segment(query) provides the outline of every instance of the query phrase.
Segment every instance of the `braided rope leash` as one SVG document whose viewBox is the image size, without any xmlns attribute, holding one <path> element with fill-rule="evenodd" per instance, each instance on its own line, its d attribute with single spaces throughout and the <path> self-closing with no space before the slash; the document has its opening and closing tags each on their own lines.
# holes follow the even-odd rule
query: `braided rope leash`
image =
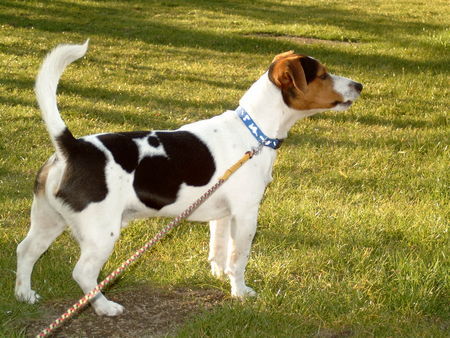
<svg viewBox="0 0 450 338">
<path fill-rule="evenodd" d="M 175 218 L 165 227 L 150 240 L 133 254 L 130 258 L 123 262 L 117 269 L 112 272 L 101 282 L 97 286 L 69 308 L 60 317 L 56 319 L 46 328 L 41 331 L 36 337 L 45 337 L 49 335 L 64 322 L 70 318 L 79 310 L 88 304 L 89 300 L 93 299 L 102 289 L 114 280 L 130 265 L 134 262 L 148 250 L 164 237 L 181 222 L 181 221 L 189 216 L 203 203 L 236 171 L 246 162 L 261 151 L 262 147 L 261 143 L 259 146 L 251 151 L 246 152 L 244 156 L 226 171 L 212 187 L 202 195 L 192 204 L 188 208 Z"/>
</svg>

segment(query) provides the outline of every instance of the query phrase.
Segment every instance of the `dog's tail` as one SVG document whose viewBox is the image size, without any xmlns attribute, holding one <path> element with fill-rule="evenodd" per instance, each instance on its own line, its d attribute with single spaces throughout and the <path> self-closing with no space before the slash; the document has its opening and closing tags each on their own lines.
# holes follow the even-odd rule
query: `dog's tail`
<svg viewBox="0 0 450 338">
<path fill-rule="evenodd" d="M 50 52 L 45 59 L 36 78 L 35 91 L 38 103 L 41 110 L 43 119 L 45 123 L 52 142 L 56 150 L 57 155 L 62 159 L 66 158 L 72 147 L 78 143 L 67 127 L 60 115 L 57 105 L 56 93 L 59 80 L 64 70 L 69 64 L 85 55 L 88 47 L 88 39 L 83 45 L 60 45 Z"/>
</svg>

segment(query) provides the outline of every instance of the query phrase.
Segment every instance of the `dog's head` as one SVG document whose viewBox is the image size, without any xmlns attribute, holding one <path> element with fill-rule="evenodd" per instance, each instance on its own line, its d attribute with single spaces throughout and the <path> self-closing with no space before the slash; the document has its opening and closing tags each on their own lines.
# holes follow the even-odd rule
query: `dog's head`
<svg viewBox="0 0 450 338">
<path fill-rule="evenodd" d="M 346 78 L 334 75 L 328 73 L 326 67 L 314 58 L 289 51 L 276 56 L 270 66 L 268 74 L 271 82 L 281 90 L 284 102 L 291 108 L 296 110 L 317 112 L 324 110 L 335 110 L 340 111 L 349 108 L 354 101 L 359 97 L 363 87 L 362 84 Z"/>
</svg>

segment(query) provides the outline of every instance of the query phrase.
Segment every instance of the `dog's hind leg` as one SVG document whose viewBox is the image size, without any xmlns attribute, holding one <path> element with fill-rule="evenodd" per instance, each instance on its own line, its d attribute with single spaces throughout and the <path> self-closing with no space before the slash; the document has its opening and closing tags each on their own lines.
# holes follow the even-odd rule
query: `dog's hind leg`
<svg viewBox="0 0 450 338">
<path fill-rule="evenodd" d="M 79 242 L 81 250 L 81 255 L 73 271 L 73 277 L 85 294 L 89 292 L 97 286 L 97 279 L 101 269 L 113 250 L 115 243 L 119 236 L 120 232 L 121 219 L 111 219 L 110 217 L 100 220 L 90 217 L 83 217 L 84 223 L 79 222 L 74 230 L 75 235 Z M 98 315 L 113 316 L 119 315 L 124 311 L 121 305 L 107 299 L 102 293 L 98 293 L 91 301 L 91 304 Z"/>
<path fill-rule="evenodd" d="M 213 275 L 218 278 L 223 278 L 226 265 L 227 258 L 228 248 L 230 237 L 230 217 L 226 217 L 218 220 L 210 221 L 210 248 L 209 255 L 208 259 L 211 265 L 211 271 Z"/>
<path fill-rule="evenodd" d="M 23 301 L 33 304 L 39 299 L 39 295 L 31 289 L 31 276 L 34 265 L 41 255 L 47 250 L 50 245 L 65 229 L 65 223 L 61 216 L 49 205 L 45 197 L 41 195 L 35 197 L 32 204 L 31 213 L 31 223 L 29 231 L 26 237 L 17 247 L 17 265 L 15 293 L 17 299 Z"/>
</svg>

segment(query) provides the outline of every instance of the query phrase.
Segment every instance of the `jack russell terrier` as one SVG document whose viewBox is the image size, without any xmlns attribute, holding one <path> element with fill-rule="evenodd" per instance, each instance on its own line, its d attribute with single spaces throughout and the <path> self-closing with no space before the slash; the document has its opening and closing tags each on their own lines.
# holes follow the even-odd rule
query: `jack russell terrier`
<svg viewBox="0 0 450 338">
<path fill-rule="evenodd" d="M 296 121 L 326 110 L 344 111 L 359 97 L 363 87 L 360 83 L 328 73 L 327 69 L 314 58 L 289 51 L 276 56 L 269 68 L 250 88 L 241 99 L 237 111 L 227 111 L 210 119 L 188 124 L 174 131 L 137 131 L 96 134 L 75 138 L 64 123 L 57 108 L 56 92 L 59 80 L 66 66 L 85 55 L 88 45 L 88 41 L 82 45 L 60 45 L 48 55 L 42 65 L 36 80 L 35 93 L 55 152 L 38 172 L 35 184 L 30 229 L 26 237 L 17 247 L 17 273 L 15 291 L 17 299 L 34 304 L 40 296 L 31 289 L 31 275 L 34 264 L 50 245 L 69 225 L 81 249 L 81 255 L 73 271 L 73 277 L 85 294 L 96 286 L 99 272 L 111 253 L 122 228 L 134 219 L 155 216 L 176 216 L 189 206 L 194 200 L 215 183 L 223 172 L 246 152 L 263 143 L 261 152 L 238 171 L 211 197 L 190 216 L 190 220 L 210 223 L 210 246 L 209 259 L 213 276 L 228 276 L 233 297 L 255 296 L 256 292 L 245 284 L 244 273 L 257 224 L 258 210 L 267 184 L 272 180 L 271 173 L 277 149 Z M 100 293 L 90 302 L 98 315 L 115 316 L 123 313 L 123 308 Z"/>
</svg>

